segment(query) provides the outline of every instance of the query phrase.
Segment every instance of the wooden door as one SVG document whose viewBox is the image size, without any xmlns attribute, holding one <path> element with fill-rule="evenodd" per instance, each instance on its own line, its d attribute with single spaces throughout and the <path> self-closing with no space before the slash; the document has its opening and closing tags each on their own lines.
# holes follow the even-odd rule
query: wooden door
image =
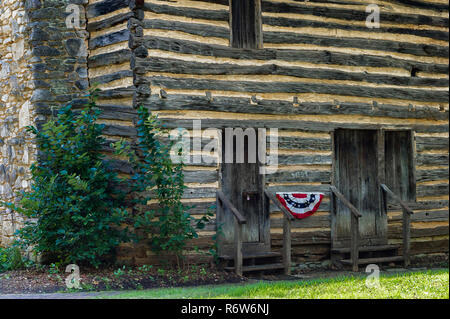
<svg viewBox="0 0 450 319">
<path fill-rule="evenodd" d="M 249 147 L 248 149 L 249 138 L 245 135 L 244 144 L 244 163 L 236 163 L 237 159 L 236 150 L 236 137 L 234 137 L 233 144 L 233 163 L 221 163 L 221 188 L 223 193 L 247 220 L 242 229 L 243 247 L 243 251 L 249 253 L 266 251 L 270 249 L 269 233 L 269 216 L 265 213 L 263 200 L 264 180 L 264 175 L 260 174 L 258 158 L 249 160 Z M 231 212 L 225 209 L 224 211 L 218 210 L 217 222 L 218 231 L 220 232 L 219 249 L 220 254 L 231 254 L 234 250 L 234 218 Z M 222 132 L 222 153 L 224 156 L 225 150 L 225 134 Z"/>
<path fill-rule="evenodd" d="M 379 136 L 377 130 L 360 130 L 340 129 L 335 131 L 334 138 L 334 183 L 338 190 L 359 210 L 361 214 L 359 229 L 361 241 L 362 245 L 368 245 L 387 244 L 386 236 L 387 226 L 385 215 L 381 208 L 380 193 L 378 170 L 379 162 L 379 145 L 378 140 Z M 336 205 L 335 214 L 332 214 L 332 229 L 333 247 L 348 247 L 350 239 L 350 212 L 347 207 L 337 200 Z"/>
</svg>

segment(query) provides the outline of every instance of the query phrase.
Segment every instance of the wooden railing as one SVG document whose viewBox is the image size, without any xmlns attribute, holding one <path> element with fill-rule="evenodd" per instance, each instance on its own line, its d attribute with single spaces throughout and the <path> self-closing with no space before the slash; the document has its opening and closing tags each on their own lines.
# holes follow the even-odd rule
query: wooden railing
<svg viewBox="0 0 450 319">
<path fill-rule="evenodd" d="M 356 207 L 353 206 L 335 186 L 330 186 L 331 192 L 331 196 L 333 211 L 334 215 L 336 212 L 335 197 L 337 197 L 344 205 L 348 207 L 351 213 L 351 235 L 350 242 L 351 240 L 350 251 L 350 256 L 352 264 L 352 269 L 356 272 L 358 271 L 359 247 L 359 218 L 362 216 Z"/>
<path fill-rule="evenodd" d="M 283 213 L 283 248 L 282 252 L 284 269 L 285 274 L 289 275 L 291 272 L 291 223 L 294 218 L 289 212 L 279 201 L 273 194 L 266 190 L 265 195 L 268 199 L 269 204 L 271 200 Z"/>
<path fill-rule="evenodd" d="M 247 223 L 246 219 L 236 208 L 229 200 L 220 189 L 217 193 L 217 209 L 221 209 L 222 211 L 225 206 L 233 214 L 234 218 L 234 233 L 235 239 L 234 237 L 235 250 L 234 263 L 235 271 L 237 275 L 242 276 L 243 272 L 243 264 L 242 241 L 242 225 Z"/>
<path fill-rule="evenodd" d="M 410 263 L 410 230 L 411 216 L 413 212 L 403 200 L 402 200 L 389 189 L 385 184 L 380 184 L 381 188 L 383 192 L 383 204 L 386 209 L 387 205 L 387 198 L 386 194 L 390 196 L 402 207 L 403 215 L 403 247 L 404 267 L 408 267 Z"/>
</svg>

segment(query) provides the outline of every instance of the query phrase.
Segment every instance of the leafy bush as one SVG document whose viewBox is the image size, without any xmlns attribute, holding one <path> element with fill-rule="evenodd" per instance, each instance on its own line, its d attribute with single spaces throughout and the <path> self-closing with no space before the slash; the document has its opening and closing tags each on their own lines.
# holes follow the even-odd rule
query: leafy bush
<svg viewBox="0 0 450 319">
<path fill-rule="evenodd" d="M 0 273 L 5 271 L 14 270 L 20 269 L 25 267 L 27 263 L 26 262 L 23 258 L 22 256 L 19 248 L 15 246 L 9 246 L 11 247 L 4 248 L 0 247 Z"/>
<path fill-rule="evenodd" d="M 173 163 L 170 154 L 174 142 L 163 144 L 160 139 L 163 133 L 168 133 L 162 128 L 158 118 L 150 114 L 146 108 L 140 107 L 138 111 L 137 134 L 137 142 L 136 149 L 132 149 L 130 145 L 120 141 L 114 145 L 118 155 L 127 155 L 134 167 L 133 186 L 130 191 L 134 194 L 135 204 L 144 210 L 136 219 L 136 227 L 143 229 L 147 237 L 149 236 L 152 250 L 157 253 L 165 252 L 175 255 L 179 266 L 183 250 L 186 246 L 187 240 L 198 237 L 197 230 L 203 228 L 208 219 L 207 215 L 196 219 L 188 213 L 189 207 L 183 204 L 181 200 L 185 189 L 183 171 L 184 163 Z M 159 204 L 155 209 L 149 209 L 146 205 L 152 199 L 156 199 Z M 179 149 L 177 155 L 182 155 Z M 150 195 L 148 190 L 153 190 Z"/>
<path fill-rule="evenodd" d="M 18 205 L 8 204 L 8 206 L 31 218 L 18 233 L 22 246 L 32 246 L 38 252 L 43 253 L 48 262 L 77 263 L 98 266 L 107 256 L 111 256 L 114 248 L 121 242 L 127 240 L 127 228 L 119 229 L 128 214 L 122 205 L 123 196 L 117 187 L 120 181 L 116 173 L 109 169 L 101 152 L 105 140 L 101 136 L 104 126 L 96 123 L 100 112 L 96 107 L 95 98 L 91 95 L 89 104 L 83 110 L 75 112 L 70 105 L 63 107 L 56 116 L 43 125 L 41 130 L 34 127 L 28 127 L 29 132 L 35 135 L 38 149 L 40 153 L 38 161 L 31 166 L 32 182 L 31 191 L 23 192 Z"/>
</svg>

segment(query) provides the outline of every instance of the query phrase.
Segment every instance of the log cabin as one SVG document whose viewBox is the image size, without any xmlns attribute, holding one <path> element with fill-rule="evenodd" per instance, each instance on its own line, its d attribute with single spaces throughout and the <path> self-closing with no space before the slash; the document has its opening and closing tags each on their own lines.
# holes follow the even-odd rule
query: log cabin
<svg viewBox="0 0 450 319">
<path fill-rule="evenodd" d="M 294 270 L 350 267 L 353 271 L 372 263 L 383 265 L 448 262 L 448 158 L 449 70 L 448 61 L 449 3 L 445 0 L 167 0 L 137 0 L 29 1 L 8 10 L 23 12 L 26 33 L 19 28 L 12 44 L 2 43 L 2 96 L 15 89 L 5 67 L 24 65 L 17 83 L 24 93 L 4 99 L 0 108 L 1 124 L 16 128 L 1 137 L 3 163 L 0 171 L 2 196 L 12 198 L 11 191 L 30 185 L 24 176 L 19 184 L 11 178 L 12 172 L 26 169 L 32 159 L 23 160 L 25 150 L 33 152 L 32 140 L 20 139 L 24 122 L 38 123 L 46 120 L 52 108 L 68 102 L 82 103 L 84 91 L 95 84 L 101 90 L 98 102 L 102 109 L 101 122 L 106 124 L 105 134 L 110 141 L 124 138 L 132 141 L 135 136 L 136 107 L 144 106 L 159 117 L 168 128 L 186 128 L 195 143 L 196 123 L 212 134 L 199 133 L 201 160 L 187 164 L 185 174 L 187 188 L 183 200 L 193 207 L 189 213 L 200 216 L 209 207 L 215 207 L 215 217 L 191 244 L 186 254 L 189 262 L 202 263 L 212 260 L 207 253 L 218 236 L 218 252 L 225 268 L 240 274 L 266 270 L 281 270 L 288 274 Z M 224 132 L 227 128 L 266 129 L 267 136 L 257 142 L 267 147 L 268 160 L 251 161 L 244 141 L 244 163 L 227 163 L 219 159 L 206 162 L 203 146 L 213 141 L 219 153 L 225 150 Z M 321 193 L 324 197 L 315 214 L 297 220 L 276 197 L 277 193 Z M 125 264 L 152 264 L 156 258 L 144 244 L 124 244 L 117 248 L 119 261 Z M 4 210 L 0 218 L 0 237 L 5 244 L 11 237 L 11 228 L 20 227 L 21 217 Z M 81 8 L 81 27 L 76 30 L 64 30 L 65 8 L 72 2 Z M 128 164 L 112 159 L 113 166 L 123 174 L 130 173 Z M 379 24 L 369 24 L 372 14 L 379 14 Z M 11 159 L 11 148 L 21 155 Z M 19 42 L 23 52 L 12 49 Z M 266 173 L 261 175 L 261 166 L 267 167 Z M 275 139 L 276 151 L 269 147 Z"/>
</svg>

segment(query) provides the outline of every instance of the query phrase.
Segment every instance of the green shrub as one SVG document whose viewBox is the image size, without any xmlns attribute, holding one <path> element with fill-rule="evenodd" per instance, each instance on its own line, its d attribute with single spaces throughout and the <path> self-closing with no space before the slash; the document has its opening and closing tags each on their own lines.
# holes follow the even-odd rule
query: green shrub
<svg viewBox="0 0 450 319">
<path fill-rule="evenodd" d="M 26 263 L 21 254 L 21 252 L 19 248 L 15 246 L 9 246 L 11 247 L 4 248 L 0 247 L 0 273 L 5 271 L 21 269 L 25 267 Z"/>
<path fill-rule="evenodd" d="M 157 117 L 150 115 L 146 108 L 140 106 L 138 110 L 137 133 L 137 144 L 135 149 L 122 141 L 115 144 L 114 147 L 119 155 L 127 154 L 134 167 L 133 186 L 130 191 L 134 194 L 135 206 L 144 207 L 144 211 L 137 217 L 135 226 L 144 230 L 146 238 L 150 237 L 150 244 L 153 251 L 157 253 L 165 252 L 177 257 L 178 265 L 180 265 L 180 258 L 188 240 L 198 237 L 197 230 L 203 228 L 208 219 L 209 215 L 196 219 L 187 212 L 190 207 L 183 204 L 181 200 L 185 189 L 183 171 L 184 163 L 173 163 L 170 154 L 174 142 L 162 144 L 160 137 L 168 131 L 163 129 Z M 154 210 L 144 206 L 152 199 L 156 199 L 159 204 Z M 152 189 L 152 196 L 147 192 Z M 178 155 L 181 155 L 181 150 L 178 150 Z"/>
<path fill-rule="evenodd" d="M 18 233 L 22 246 L 31 246 L 49 262 L 89 264 L 98 267 L 104 259 L 113 255 L 113 250 L 119 243 L 128 239 L 127 230 L 118 228 L 126 219 L 127 213 L 123 206 L 123 193 L 116 187 L 121 182 L 116 173 L 109 169 L 101 152 L 106 140 L 101 136 L 104 126 L 96 123 L 101 110 L 96 107 L 95 99 L 91 94 L 89 103 L 83 110 L 75 112 L 70 105 L 63 107 L 56 116 L 43 125 L 41 129 L 29 126 L 28 131 L 35 135 L 39 154 L 38 161 L 31 166 L 32 183 L 30 191 L 22 192 L 20 202 L 16 205 L 9 203 L 7 206 L 31 218 Z"/>
</svg>

